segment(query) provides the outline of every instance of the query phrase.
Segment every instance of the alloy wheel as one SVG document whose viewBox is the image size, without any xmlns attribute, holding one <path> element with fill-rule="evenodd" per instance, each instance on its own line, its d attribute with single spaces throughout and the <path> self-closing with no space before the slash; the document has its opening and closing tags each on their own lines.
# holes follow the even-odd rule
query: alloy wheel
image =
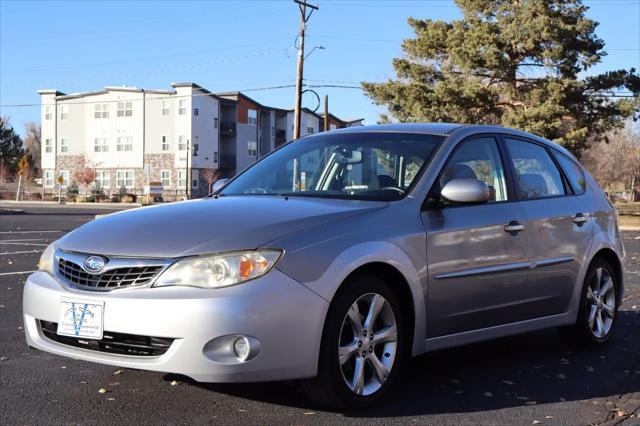
<svg viewBox="0 0 640 426">
<path fill-rule="evenodd" d="M 359 297 L 350 307 L 343 320 L 339 340 L 339 363 L 344 381 L 352 392 L 361 396 L 371 395 L 380 389 L 386 381 L 394 365 L 398 344 L 398 334 L 396 318 L 390 303 L 381 295 L 376 293 L 368 293 Z"/>
<path fill-rule="evenodd" d="M 586 298 L 588 313 L 588 323 L 591 331 L 594 336 L 599 339 L 603 339 L 607 336 L 611 329 L 616 312 L 616 301 L 615 286 L 612 277 L 606 268 L 601 267 L 596 270 L 592 279 L 587 288 Z"/>
</svg>

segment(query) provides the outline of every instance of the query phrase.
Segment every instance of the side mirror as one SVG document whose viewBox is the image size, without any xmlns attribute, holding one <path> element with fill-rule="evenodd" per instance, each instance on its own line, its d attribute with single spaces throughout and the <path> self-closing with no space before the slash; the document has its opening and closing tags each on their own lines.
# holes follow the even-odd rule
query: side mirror
<svg viewBox="0 0 640 426">
<path fill-rule="evenodd" d="M 225 178 L 221 178 L 223 179 L 219 179 L 211 185 L 209 195 L 211 195 L 217 192 L 221 189 L 228 183 L 229 179 Z"/>
<path fill-rule="evenodd" d="M 480 203 L 487 202 L 490 198 L 491 195 L 489 186 L 485 183 L 476 179 L 453 179 L 444 185 L 441 191 L 441 197 L 448 201 L 458 203 Z"/>
</svg>

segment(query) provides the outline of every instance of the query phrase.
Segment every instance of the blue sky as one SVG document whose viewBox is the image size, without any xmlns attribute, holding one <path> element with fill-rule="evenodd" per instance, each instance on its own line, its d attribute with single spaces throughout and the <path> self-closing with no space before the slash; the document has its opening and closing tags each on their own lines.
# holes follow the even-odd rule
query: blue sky
<svg viewBox="0 0 640 426">
<path fill-rule="evenodd" d="M 171 81 L 192 81 L 212 91 L 240 90 L 291 84 L 295 82 L 295 53 L 293 46 L 299 26 L 299 12 L 291 0 L 267 1 L 165 1 L 156 2 L 94 1 L 46 2 L 0 0 L 0 115 L 11 117 L 12 123 L 21 134 L 25 121 L 39 121 L 39 107 L 16 107 L 8 105 L 39 103 L 38 89 L 56 89 L 66 93 L 99 89 L 107 85 L 123 85 L 150 88 L 168 88 Z M 306 61 L 304 77 L 317 84 L 357 85 L 362 81 L 381 81 L 394 76 L 390 61 L 401 54 L 400 41 L 412 34 L 406 22 L 408 17 L 450 20 L 459 17 L 457 7 L 449 0 L 396 1 L 316 0 L 321 9 L 313 14 L 308 27 L 307 50 L 317 45 L 325 46 L 325 50 L 316 50 Z M 619 68 L 640 67 L 640 0 L 585 0 L 590 9 L 588 15 L 600 23 L 597 33 L 607 44 L 608 55 L 602 63 L 592 68 L 591 74 Z M 373 125 L 382 109 L 374 104 L 358 89 L 317 88 L 318 95 L 329 95 L 331 112 L 345 118 L 363 117 Z M 285 108 L 293 107 L 294 88 L 252 91 L 248 95 L 265 104 Z M 315 98 L 304 97 L 305 105 L 314 109 Z"/>
</svg>

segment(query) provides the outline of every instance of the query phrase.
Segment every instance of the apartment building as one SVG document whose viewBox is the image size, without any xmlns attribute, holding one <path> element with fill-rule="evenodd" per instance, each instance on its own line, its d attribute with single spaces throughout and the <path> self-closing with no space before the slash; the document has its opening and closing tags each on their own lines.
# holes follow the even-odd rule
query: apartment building
<svg viewBox="0 0 640 426">
<path fill-rule="evenodd" d="M 79 186 L 75 174 L 85 166 L 96 169 L 95 187 L 108 195 L 120 192 L 142 193 L 144 186 L 151 182 L 161 182 L 164 193 L 179 196 L 199 196 L 207 194 L 211 173 L 218 173 L 223 177 L 231 177 L 276 148 L 293 139 L 294 111 L 264 106 L 241 92 L 213 93 L 194 83 L 172 83 L 170 90 L 155 90 L 127 87 L 106 87 L 100 91 L 66 94 L 53 90 L 41 90 L 42 156 L 43 183 L 46 192 L 58 191 L 57 177 L 62 176 L 64 188 Z M 324 118 L 308 109 L 303 109 L 301 119 L 301 137 L 323 130 Z M 362 124 L 362 120 L 344 121 L 330 114 L 331 129 Z"/>
</svg>

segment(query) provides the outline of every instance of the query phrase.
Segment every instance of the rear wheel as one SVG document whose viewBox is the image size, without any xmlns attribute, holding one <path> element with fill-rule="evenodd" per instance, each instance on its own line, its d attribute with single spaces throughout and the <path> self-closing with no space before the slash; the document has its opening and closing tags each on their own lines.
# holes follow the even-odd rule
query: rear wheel
<svg viewBox="0 0 640 426">
<path fill-rule="evenodd" d="M 373 275 L 361 275 L 345 283 L 345 289 L 338 294 L 330 307 L 325 324 L 321 346 L 317 377 L 302 384 L 310 397 L 320 404 L 336 407 L 364 407 L 382 399 L 397 376 L 405 356 L 406 336 L 405 322 L 397 297 L 386 283 Z"/>
<path fill-rule="evenodd" d="M 599 346 L 605 344 L 609 339 L 613 331 L 616 322 L 619 303 L 618 290 L 619 286 L 615 272 L 611 265 L 603 259 L 594 259 L 587 272 L 581 295 L 579 312 L 576 324 L 562 330 L 564 335 L 568 338 L 570 342 L 578 345 Z"/>
</svg>

